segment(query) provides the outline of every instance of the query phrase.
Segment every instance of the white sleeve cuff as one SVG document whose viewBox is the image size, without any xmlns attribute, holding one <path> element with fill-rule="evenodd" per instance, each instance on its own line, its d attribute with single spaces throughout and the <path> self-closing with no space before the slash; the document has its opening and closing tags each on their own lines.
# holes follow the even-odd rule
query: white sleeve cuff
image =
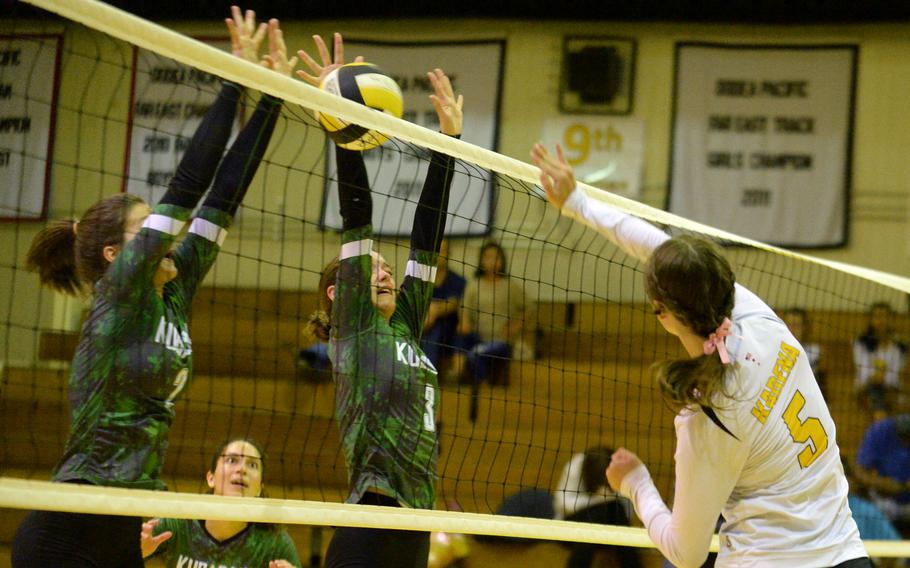
<svg viewBox="0 0 910 568">
<path fill-rule="evenodd" d="M 365 255 L 371 255 L 372 249 L 373 239 L 364 239 L 360 240 L 342 244 L 340 257 L 339 260 L 343 260 Z"/>
<path fill-rule="evenodd" d="M 154 213 L 149 215 L 143 223 L 142 227 L 165 233 L 174 236 L 178 235 L 185 224 L 183 221 L 164 215 Z"/>
<path fill-rule="evenodd" d="M 561 213 L 571 216 L 580 216 L 584 206 L 588 197 L 584 189 L 580 185 L 576 184 L 575 188 L 571 193 L 561 209 Z"/>
<path fill-rule="evenodd" d="M 646 466 L 641 464 L 623 477 L 619 493 L 624 497 L 634 502 L 633 493 L 643 484 L 651 482 L 651 478 Z"/>
<path fill-rule="evenodd" d="M 221 247 L 227 235 L 227 230 L 222 227 L 203 218 L 194 218 L 190 226 L 189 232 L 200 236 L 216 244 Z"/>
</svg>

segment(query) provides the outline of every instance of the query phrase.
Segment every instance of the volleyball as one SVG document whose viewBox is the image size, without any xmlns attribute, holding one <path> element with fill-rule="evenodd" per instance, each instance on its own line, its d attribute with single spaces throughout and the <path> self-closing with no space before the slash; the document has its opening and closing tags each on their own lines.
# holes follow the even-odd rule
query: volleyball
<svg viewBox="0 0 910 568">
<path fill-rule="evenodd" d="M 398 118 L 402 117 L 403 105 L 402 94 L 397 82 L 374 65 L 368 63 L 358 62 L 344 65 L 334 70 L 324 78 L 320 85 L 323 90 L 392 115 Z M 317 118 L 331 139 L 338 145 L 346 149 L 364 151 L 382 144 L 389 138 L 378 132 L 317 111 Z"/>
</svg>

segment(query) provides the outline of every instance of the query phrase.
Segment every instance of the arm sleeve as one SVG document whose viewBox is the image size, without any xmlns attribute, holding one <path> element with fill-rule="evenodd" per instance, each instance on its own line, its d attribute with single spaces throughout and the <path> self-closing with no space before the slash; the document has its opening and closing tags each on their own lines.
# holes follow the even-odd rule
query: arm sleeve
<svg viewBox="0 0 910 568">
<path fill-rule="evenodd" d="M 340 265 L 336 281 L 335 294 L 331 317 L 332 333 L 335 337 L 345 337 L 355 334 L 371 325 L 379 316 L 372 303 L 371 286 L 372 264 L 372 202 L 366 170 L 361 153 L 335 146 L 338 176 L 338 188 L 343 227 Z"/>
<path fill-rule="evenodd" d="M 653 250 L 670 237 L 652 225 L 634 216 L 618 211 L 607 204 L 596 200 L 587 195 L 581 187 L 576 187 L 564 205 L 562 213 L 597 230 L 628 254 L 637 258 L 641 261 L 646 261 Z M 736 318 L 758 313 L 777 318 L 774 313 L 757 295 L 737 283 L 736 287 L 733 316 Z"/>
<path fill-rule="evenodd" d="M 720 513 L 735 485 L 748 453 L 748 448 L 712 424 L 703 412 L 677 417 L 677 434 L 675 498 L 672 513 L 664 504 L 646 469 L 643 465 L 629 473 L 623 480 L 620 492 L 633 502 L 635 509 L 661 553 L 679 568 L 699 567 L 707 557 L 710 541 Z"/>
<path fill-rule="evenodd" d="M 404 279 L 400 289 L 394 320 L 402 322 L 414 337 L 420 337 L 432 294 L 435 279 L 438 254 L 444 231 L 446 222 L 450 188 L 453 176 L 453 158 L 433 151 L 426 178 L 415 213 L 411 239 L 411 249 Z"/>
<path fill-rule="evenodd" d="M 343 230 L 347 231 L 372 224 L 372 202 L 366 168 L 361 153 L 349 150 L 336 145 L 336 159 L 338 175 L 338 189 L 340 205 L 340 212 L 343 222 Z"/>
<path fill-rule="evenodd" d="M 178 271 L 178 277 L 166 285 L 166 290 L 179 294 L 187 308 L 190 306 L 199 286 L 214 263 L 223 242 L 227 235 L 227 227 L 231 220 L 230 214 L 221 210 L 203 206 L 192 221 L 187 234 L 174 253 L 173 260 Z"/>
<path fill-rule="evenodd" d="M 205 191 L 210 185 L 230 134 L 241 92 L 240 87 L 232 83 L 224 82 L 222 89 L 215 101 L 210 107 L 194 134 L 160 203 L 179 206 L 191 210 L 195 208 Z"/>
<path fill-rule="evenodd" d="M 227 212 L 231 216 L 235 215 L 258 168 L 269 143 L 281 110 L 281 101 L 269 95 L 263 94 L 251 118 L 241 131 L 222 162 L 215 178 L 214 184 L 205 201 L 203 206 Z"/>
<path fill-rule="evenodd" d="M 199 285 L 213 265 L 233 218 L 257 170 L 270 139 L 281 108 L 281 101 L 270 96 L 263 95 L 252 117 L 238 136 L 218 170 L 213 186 L 200 210 L 190 226 L 189 233 L 174 253 L 174 261 L 178 271 L 178 278 L 169 283 L 169 287 L 182 297 L 186 307 L 190 305 Z"/>
<path fill-rule="evenodd" d="M 636 217 L 617 210 L 605 203 L 592 198 L 578 185 L 571 194 L 561 210 L 562 214 L 579 221 L 599 232 L 622 249 L 625 253 L 645 262 L 655 248 L 670 238 L 667 234 L 647 222 Z"/>
<path fill-rule="evenodd" d="M 98 284 L 100 290 L 116 302 L 136 302 L 152 288 L 154 276 L 161 260 L 169 250 L 178 235 L 182 230 L 190 214 L 190 210 L 174 205 L 158 204 L 146 219 L 137 235 L 123 246 L 103 275 Z"/>
</svg>

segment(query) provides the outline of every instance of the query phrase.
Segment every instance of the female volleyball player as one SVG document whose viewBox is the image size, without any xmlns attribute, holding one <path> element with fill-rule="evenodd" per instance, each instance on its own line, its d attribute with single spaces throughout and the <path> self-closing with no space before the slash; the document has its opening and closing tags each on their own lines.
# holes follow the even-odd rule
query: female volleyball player
<svg viewBox="0 0 910 568">
<path fill-rule="evenodd" d="M 397 291 L 391 269 L 382 256 L 372 250 L 372 203 L 366 170 L 360 153 L 336 147 L 343 232 L 341 254 L 323 270 L 320 285 L 321 312 L 313 316 L 313 333 L 329 342 L 336 390 L 336 408 L 351 488 L 347 502 L 428 509 L 434 508 L 437 454 L 436 413 L 438 382 L 436 370 L 420 348 L 420 335 L 432 292 L 436 260 L 443 234 L 453 169 L 452 158 L 433 152 L 414 219 L 409 260 L 401 288 Z M 344 527 L 336 529 L 327 553 L 326 567 L 426 567 L 430 533 Z M 443 134 L 459 136 L 462 128 L 462 96 L 455 97 L 450 81 L 441 70 L 427 74 L 435 92 L 431 96 Z M 318 85 L 323 77 L 344 63 L 341 35 L 335 34 L 334 64 L 321 38 L 314 38 L 322 60 L 321 65 L 301 52 L 301 56 L 316 75 L 300 74 L 308 82 Z"/>
<path fill-rule="evenodd" d="M 551 204 L 567 215 L 594 227 L 629 254 L 645 262 L 645 288 L 660 324 L 679 339 L 690 358 L 659 364 L 657 374 L 661 390 L 668 402 L 680 411 L 675 420 L 677 438 L 675 494 L 672 512 L 667 509 L 642 462 L 630 450 L 618 449 L 607 470 L 608 482 L 631 500 L 660 551 L 678 567 L 699 566 L 704 561 L 718 514 L 723 511 L 718 566 L 774 566 L 778 568 L 817 566 L 871 566 L 847 504 L 848 489 L 835 439 L 835 426 L 811 370 L 805 351 L 774 312 L 754 294 L 736 283 L 729 262 L 706 240 L 688 235 L 671 238 L 648 223 L 614 209 L 577 188 L 573 173 L 560 148 L 555 159 L 538 143 L 530 153 L 541 170 L 541 183 Z"/>
<path fill-rule="evenodd" d="M 27 267 L 38 272 L 42 283 L 63 292 L 77 294 L 90 285 L 94 296 L 72 364 L 69 386 L 71 425 L 65 452 L 53 475 L 54 481 L 149 489 L 164 489 L 159 475 L 166 452 L 168 431 L 174 415 L 174 401 L 186 387 L 192 368 L 192 349 L 187 327 L 187 312 L 197 288 L 214 261 L 228 227 L 262 158 L 280 111 L 281 101 L 265 95 L 222 162 L 222 153 L 229 137 L 241 91 L 237 85 L 226 83 L 197 130 L 163 198 L 153 210 L 138 197 L 122 194 L 106 198 L 91 206 L 80 221 L 56 221 L 36 236 L 27 257 Z M 22 523 L 13 542 L 12 560 L 15 567 L 52 566 L 143 566 L 138 536 L 142 522 L 140 518 L 32 511 Z M 247 12 L 245 20 L 234 6 L 231 30 L 234 55 L 258 62 L 257 50 L 266 28 L 256 28 L 254 13 Z M 277 19 L 268 25 L 270 52 L 263 63 L 276 71 L 290 75 L 296 59 L 287 60 Z M 173 243 L 214 176 L 213 186 L 182 243 L 171 252 Z"/>
<path fill-rule="evenodd" d="M 232 521 L 173 519 L 153 519 L 143 524 L 141 535 L 142 557 L 161 556 L 169 568 L 188 566 L 249 566 L 275 568 L 299 567 L 300 563 L 294 545 L 287 532 L 278 525 Z M 206 480 L 212 494 L 243 497 L 260 497 L 264 492 L 265 456 L 258 444 L 248 438 L 235 438 L 222 443 L 212 457 Z"/>
</svg>

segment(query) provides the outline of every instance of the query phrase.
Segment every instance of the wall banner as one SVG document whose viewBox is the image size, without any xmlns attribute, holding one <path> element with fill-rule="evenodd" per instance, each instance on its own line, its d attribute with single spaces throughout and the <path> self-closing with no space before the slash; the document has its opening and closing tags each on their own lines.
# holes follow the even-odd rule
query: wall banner
<svg viewBox="0 0 910 568">
<path fill-rule="evenodd" d="M 758 240 L 786 247 L 834 247 L 846 244 L 851 170 L 851 152 L 857 52 L 856 45 L 745 46 L 692 43 L 676 44 L 676 72 L 668 208 L 675 214 Z"/>
<path fill-rule="evenodd" d="M 221 90 L 221 80 L 215 76 L 140 48 L 134 48 L 134 75 L 128 134 L 128 147 L 124 191 L 138 195 L 150 203 L 156 203 L 164 193 L 188 144 L 205 114 Z M 197 38 L 219 49 L 230 52 L 230 39 Z M 239 126 L 235 123 L 232 136 L 236 134 Z M 238 122 L 241 115 L 238 111 Z"/>
<path fill-rule="evenodd" d="M 425 73 L 437 67 L 444 70 L 452 81 L 456 94 L 463 94 L 465 101 L 464 126 L 461 139 L 484 148 L 496 150 L 501 86 L 501 73 L 504 45 L 503 41 L 481 41 L 417 43 L 393 43 L 350 40 L 345 39 L 345 54 L 349 61 L 360 55 L 396 79 L 402 91 L 404 100 L 404 119 L 432 129 L 438 129 L 436 114 L 428 95 L 433 92 Z M 426 176 L 428 152 L 390 140 L 383 147 L 363 152 L 373 194 L 373 229 L 378 236 L 410 236 L 414 212 Z M 452 236 L 473 236 L 488 234 L 493 212 L 493 175 L 488 171 L 457 164 L 457 173 L 452 184 L 446 234 Z M 340 229 L 342 224 L 339 210 L 334 145 L 329 141 L 326 162 L 327 172 L 322 222 L 323 228 Z"/>
<path fill-rule="evenodd" d="M 11 36 L 0 36 L 0 220 L 45 219 L 47 214 L 47 198 L 49 193 L 59 81 L 60 53 L 62 35 L 35 35 L 23 34 Z"/>
</svg>

